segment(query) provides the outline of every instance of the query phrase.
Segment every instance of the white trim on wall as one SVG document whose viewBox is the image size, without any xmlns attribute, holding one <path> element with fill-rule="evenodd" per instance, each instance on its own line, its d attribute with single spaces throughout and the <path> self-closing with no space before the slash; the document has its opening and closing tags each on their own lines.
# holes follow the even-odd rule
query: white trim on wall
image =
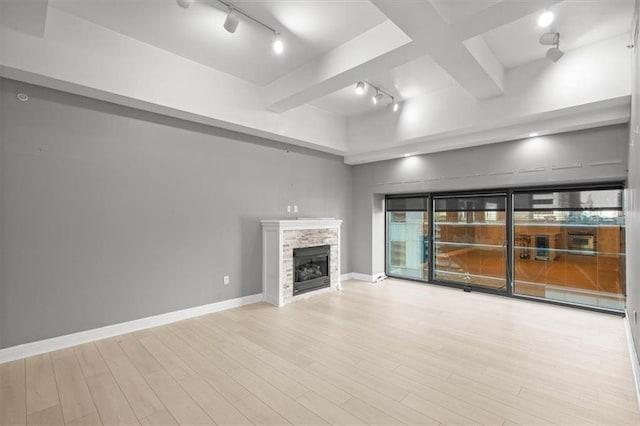
<svg viewBox="0 0 640 426">
<path fill-rule="evenodd" d="M 626 335 L 633 377 L 635 385 L 636 393 L 636 397 L 639 409 L 640 407 L 640 364 L 637 351 L 634 344 L 629 317 L 629 313 L 625 310 L 624 324 Z"/>
<path fill-rule="evenodd" d="M 373 276 L 371 275 L 364 274 L 354 272 L 347 274 L 343 275 L 343 277 L 348 276 L 346 279 L 350 279 L 368 282 L 370 283 L 373 282 Z"/>
<path fill-rule="evenodd" d="M 264 296 L 261 293 L 175 311 L 121 323 L 42 340 L 19 345 L 0 350 L 0 364 L 11 361 L 94 341 L 175 322 L 262 301 Z"/>
</svg>

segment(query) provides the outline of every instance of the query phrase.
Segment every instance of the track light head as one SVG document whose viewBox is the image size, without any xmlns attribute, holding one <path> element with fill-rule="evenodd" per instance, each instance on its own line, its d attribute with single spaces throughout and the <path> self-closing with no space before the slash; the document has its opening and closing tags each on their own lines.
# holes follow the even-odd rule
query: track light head
<svg viewBox="0 0 640 426">
<path fill-rule="evenodd" d="M 177 0 L 177 4 L 181 7 L 187 9 L 185 8 L 189 8 L 193 1 L 194 0 Z"/>
<path fill-rule="evenodd" d="M 223 26 L 224 26 L 225 30 L 232 34 L 235 33 L 239 23 L 239 17 L 237 12 L 232 8 L 229 9 L 229 10 Z"/>
<path fill-rule="evenodd" d="M 380 102 L 381 102 L 383 98 L 383 94 L 379 92 L 380 91 L 376 89 L 376 94 L 372 97 L 372 101 L 374 105 L 376 105 Z"/>
<path fill-rule="evenodd" d="M 364 94 L 365 90 L 365 83 L 362 81 L 358 81 L 356 85 L 356 89 L 355 90 L 356 94 L 360 95 Z"/>
<path fill-rule="evenodd" d="M 275 32 L 277 33 L 274 33 L 274 39 L 272 45 L 273 50 L 275 53 L 279 55 L 283 53 L 284 49 L 284 44 L 281 38 L 279 33 Z"/>
<path fill-rule="evenodd" d="M 542 35 L 539 40 L 540 44 L 548 46 L 555 46 L 548 49 L 546 53 L 546 57 L 554 63 L 558 61 L 564 54 L 559 48 L 560 33 L 555 32 L 547 32 Z"/>
<path fill-rule="evenodd" d="M 564 55 L 564 51 L 563 53 L 557 46 L 551 48 L 547 50 L 546 55 L 546 57 L 550 60 L 555 63 Z"/>
<path fill-rule="evenodd" d="M 393 101 L 392 104 L 392 108 L 393 112 L 397 112 L 399 109 L 399 104 L 397 102 Z"/>
<path fill-rule="evenodd" d="M 539 40 L 540 44 L 543 45 L 555 45 L 559 43 L 559 33 L 555 32 L 548 32 L 543 34 L 542 34 Z"/>
</svg>

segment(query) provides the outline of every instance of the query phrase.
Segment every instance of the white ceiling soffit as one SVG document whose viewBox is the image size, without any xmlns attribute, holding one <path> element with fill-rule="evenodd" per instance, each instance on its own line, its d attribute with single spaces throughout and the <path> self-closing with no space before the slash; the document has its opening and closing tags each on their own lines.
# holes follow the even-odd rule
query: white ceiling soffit
<svg viewBox="0 0 640 426">
<path fill-rule="evenodd" d="M 484 145 L 527 138 L 533 133 L 540 136 L 626 123 L 630 120 L 630 95 L 618 98 L 577 107 L 568 108 L 539 114 L 522 119 L 507 120 L 494 126 L 477 127 L 472 130 L 462 129 L 440 134 L 435 134 L 422 138 L 418 141 L 406 141 L 402 144 L 378 150 L 369 150 L 357 153 L 348 153 L 345 157 L 345 163 L 355 165 L 403 157 L 409 155 L 418 155 Z"/>
<path fill-rule="evenodd" d="M 48 0 L 0 0 L 0 24 L 19 31 L 41 38 L 44 34 L 48 4 Z"/>
<path fill-rule="evenodd" d="M 526 128 L 534 129 L 545 116 L 546 131 L 624 121 L 621 104 L 613 115 L 609 102 L 627 98 L 631 91 L 628 42 L 634 0 L 413 0 L 330 1 L 322 0 L 230 0 L 253 16 L 282 32 L 286 43 L 285 55 L 276 56 L 270 51 L 271 34 L 264 28 L 242 19 L 235 34 L 229 34 L 221 27 L 227 12 L 218 0 L 195 0 L 189 9 L 180 8 L 174 0 L 0 0 L 0 75 L 197 122 L 342 155 L 347 162 L 375 161 L 395 156 L 405 147 L 424 151 L 519 137 Z M 369 96 L 357 97 L 352 89 L 359 79 L 383 88 L 402 103 L 395 115 L 384 105 L 373 106 Z M 537 42 L 542 31 L 560 31 L 564 57 L 555 64 L 543 58 L 547 48 Z M 555 12 L 556 19 L 550 28 L 540 29 L 535 21 L 544 8 Z M 596 119 L 598 107 L 608 119 Z"/>
<path fill-rule="evenodd" d="M 407 100 L 402 106 L 399 115 L 380 110 L 375 113 L 350 118 L 348 128 L 349 151 L 345 157 L 345 163 L 354 164 L 391 158 L 404 149 L 404 153 L 426 153 L 438 150 L 460 148 L 462 141 L 466 144 L 494 142 L 524 137 L 529 133 L 554 133 L 568 129 L 587 128 L 629 121 L 631 84 L 630 51 L 626 46 L 628 38 L 623 35 L 567 52 L 560 62 L 556 63 L 543 59 L 509 69 L 505 74 L 505 85 L 508 89 L 503 96 L 479 102 L 461 88 L 451 88 L 438 92 L 433 92 Z M 598 115 L 607 118 L 599 120 Z"/>
</svg>

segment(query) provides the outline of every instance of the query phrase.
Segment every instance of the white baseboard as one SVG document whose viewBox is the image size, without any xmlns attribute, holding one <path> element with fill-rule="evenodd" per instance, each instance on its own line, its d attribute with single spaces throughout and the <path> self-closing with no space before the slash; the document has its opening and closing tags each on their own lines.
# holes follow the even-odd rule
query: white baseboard
<svg viewBox="0 0 640 426">
<path fill-rule="evenodd" d="M 357 280 L 362 281 L 369 282 L 369 283 L 373 282 L 373 277 L 370 275 L 353 272 L 345 275 L 349 275 L 349 279 Z"/>
<path fill-rule="evenodd" d="M 628 347 L 632 369 L 632 372 L 635 385 L 637 402 L 640 408 L 640 364 L 637 351 L 634 342 L 629 319 L 628 311 L 625 311 L 624 323 Z"/>
<path fill-rule="evenodd" d="M 121 323 L 52 338 L 11 347 L 0 350 L 0 364 L 7 362 L 90 342 L 128 333 L 171 323 L 207 314 L 221 311 L 245 305 L 259 302 L 263 300 L 263 294 L 256 294 L 175 311 Z"/>
</svg>

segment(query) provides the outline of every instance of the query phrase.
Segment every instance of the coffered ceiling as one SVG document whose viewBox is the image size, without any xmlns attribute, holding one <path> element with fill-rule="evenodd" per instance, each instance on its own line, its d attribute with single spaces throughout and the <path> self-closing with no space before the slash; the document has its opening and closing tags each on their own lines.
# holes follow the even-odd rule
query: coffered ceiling
<svg viewBox="0 0 640 426">
<path fill-rule="evenodd" d="M 286 48 L 281 56 L 271 52 L 272 32 L 241 15 L 237 32 L 230 34 L 222 26 L 229 9 L 219 0 L 194 0 L 188 9 L 171 0 L 0 0 L 0 75 L 194 121 L 342 155 L 348 163 L 375 161 L 411 153 L 424 153 L 526 137 L 531 132 L 551 133 L 629 121 L 630 87 L 630 34 L 634 0 L 422 0 L 404 1 L 382 0 L 230 0 L 232 4 L 280 33 Z M 388 106 L 390 99 L 374 106 L 369 96 L 356 96 L 355 83 L 362 80 L 380 88 L 400 102 L 400 110 L 394 113 Z M 546 31 L 558 32 L 563 56 L 556 64 L 544 58 L 547 48 L 537 41 Z M 556 15 L 550 27 L 538 27 L 537 18 L 546 8 Z"/>
</svg>

